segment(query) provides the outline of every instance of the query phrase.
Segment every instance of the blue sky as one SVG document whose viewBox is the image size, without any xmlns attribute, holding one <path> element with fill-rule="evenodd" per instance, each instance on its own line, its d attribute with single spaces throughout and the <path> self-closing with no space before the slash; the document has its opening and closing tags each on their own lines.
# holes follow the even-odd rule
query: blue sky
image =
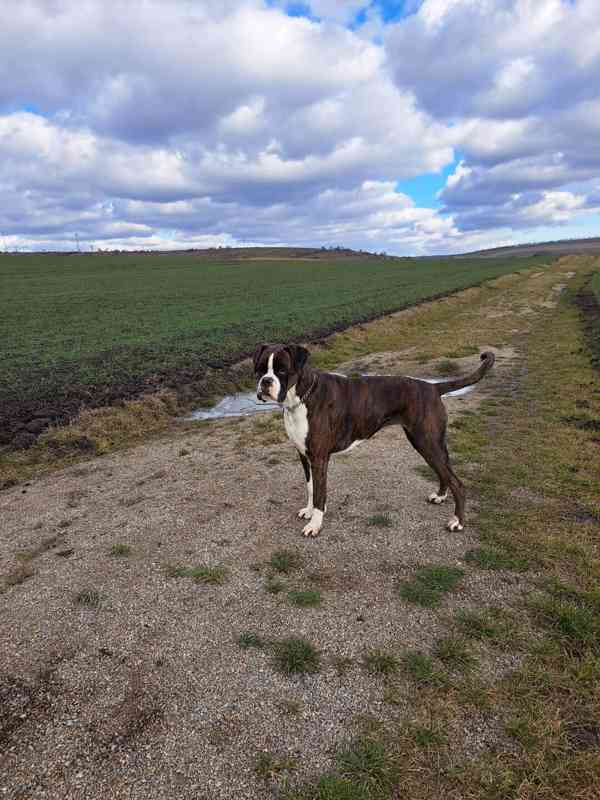
<svg viewBox="0 0 600 800">
<path fill-rule="evenodd" d="M 0 38 L 0 235 L 7 248 L 56 249 L 71 247 L 76 235 L 86 248 L 178 248 L 241 244 L 340 245 L 407 255 L 464 251 L 524 241 L 599 235 L 600 200 L 600 4 L 595 0 L 373 0 L 308 0 L 302 4 L 278 0 L 129 0 L 116 27 L 111 5 L 98 0 L 29 0 L 4 17 Z"/>
</svg>

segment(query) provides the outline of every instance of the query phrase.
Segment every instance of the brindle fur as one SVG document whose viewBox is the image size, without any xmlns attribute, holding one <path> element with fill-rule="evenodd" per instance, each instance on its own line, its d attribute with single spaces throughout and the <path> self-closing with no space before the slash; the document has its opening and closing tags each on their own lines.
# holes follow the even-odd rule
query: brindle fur
<svg viewBox="0 0 600 800">
<path fill-rule="evenodd" d="M 449 487 L 455 502 L 455 514 L 460 528 L 465 523 L 465 487 L 452 469 L 446 443 L 447 413 L 440 395 L 478 382 L 494 363 L 494 353 L 483 353 L 480 368 L 466 377 L 435 384 L 407 377 L 387 377 L 381 376 L 345 377 L 312 369 L 306 363 L 309 354 L 305 348 L 294 345 L 260 345 L 255 352 L 254 363 L 257 376 L 264 375 L 268 358 L 274 353 L 274 368 L 281 385 L 278 400 L 282 404 L 294 386 L 299 400 L 306 396 L 308 427 L 305 455 L 299 452 L 307 483 L 312 473 L 314 500 L 314 508 L 324 512 L 326 503 L 328 463 L 331 455 L 347 449 L 357 440 L 369 439 L 384 426 L 394 424 L 402 425 L 409 441 L 439 477 L 438 497 L 444 498 Z"/>
</svg>

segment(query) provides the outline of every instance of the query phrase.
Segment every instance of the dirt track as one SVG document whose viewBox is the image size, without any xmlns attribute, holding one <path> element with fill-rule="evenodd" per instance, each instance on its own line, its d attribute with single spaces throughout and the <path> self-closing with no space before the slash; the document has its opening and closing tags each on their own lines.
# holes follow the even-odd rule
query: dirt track
<svg viewBox="0 0 600 800">
<path fill-rule="evenodd" d="M 444 527 L 452 506 L 429 506 L 424 500 L 433 486 L 414 469 L 423 461 L 409 446 L 400 428 L 390 428 L 332 464 L 328 507 L 323 534 L 315 541 L 304 541 L 296 512 L 304 503 L 303 471 L 288 441 L 263 445 L 281 436 L 263 422 L 244 420 L 202 426 L 11 489 L 0 494 L 2 574 L 26 566 L 34 574 L 1 595 L 1 629 L 0 796 L 15 798 L 258 798 L 270 796 L 276 782 L 267 782 L 254 772 L 260 752 L 293 758 L 296 769 L 277 778 L 311 776 L 328 767 L 334 750 L 353 735 L 368 716 L 390 725 L 407 714 L 412 688 L 398 677 L 396 705 L 384 704 L 384 682 L 360 666 L 365 652 L 374 648 L 427 650 L 444 629 L 441 614 L 404 603 L 397 594 L 398 581 L 423 564 L 441 563 L 466 569 L 460 600 L 449 594 L 443 609 L 478 607 L 491 601 L 508 605 L 527 588 L 527 579 L 465 568 L 463 554 L 478 541 L 473 525 L 451 535 Z M 318 674 L 290 679 L 275 671 L 269 650 L 240 649 L 236 637 L 249 629 L 272 641 L 292 634 L 306 637 L 321 651 L 322 667 Z M 305 567 L 283 578 L 286 590 L 276 595 L 266 591 L 268 558 L 281 547 L 299 551 Z M 514 353 L 501 350 L 495 369 L 470 396 L 448 399 L 449 414 L 471 407 L 506 379 Z M 460 730 L 465 754 L 476 754 L 499 741 L 496 721 L 478 716 Z M 223 586 L 202 586 L 187 578 L 168 578 L 167 565 L 199 565 L 225 565 L 229 578 Z M 295 608 L 286 597 L 291 588 L 319 588 L 324 598 L 320 608 Z M 417 367 L 394 352 L 378 359 L 379 368 L 415 373 Z M 495 676 L 512 666 L 511 656 L 499 654 L 483 668 Z M 98 608 L 74 601 L 81 591 L 99 592 Z M 387 513 L 391 527 L 368 525 L 370 516 Z M 129 545 L 130 556 L 110 555 L 115 544 Z M 459 361 L 466 371 L 478 362 L 475 356 Z M 353 659 L 340 675 L 339 657 Z"/>
</svg>

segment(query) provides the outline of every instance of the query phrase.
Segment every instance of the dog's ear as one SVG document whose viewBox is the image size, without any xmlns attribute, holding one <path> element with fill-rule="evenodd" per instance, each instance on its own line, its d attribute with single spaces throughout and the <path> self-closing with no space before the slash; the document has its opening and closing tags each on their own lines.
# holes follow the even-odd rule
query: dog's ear
<svg viewBox="0 0 600 800">
<path fill-rule="evenodd" d="M 301 371 L 308 359 L 310 354 L 308 350 L 302 346 L 298 345 L 290 345 L 285 348 L 290 355 L 294 369 L 297 373 Z"/>
<path fill-rule="evenodd" d="M 253 362 L 254 370 L 256 371 L 259 361 L 263 352 L 269 345 L 263 344 L 259 344 L 255 350 L 253 356 Z"/>
</svg>

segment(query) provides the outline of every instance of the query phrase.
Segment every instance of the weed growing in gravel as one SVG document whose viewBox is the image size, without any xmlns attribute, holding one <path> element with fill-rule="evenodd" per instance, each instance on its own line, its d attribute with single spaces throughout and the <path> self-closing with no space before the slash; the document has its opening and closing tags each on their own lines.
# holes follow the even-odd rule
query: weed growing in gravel
<svg viewBox="0 0 600 800">
<path fill-rule="evenodd" d="M 257 634 L 250 631 L 245 631 L 240 634 L 237 640 L 238 644 L 242 649 L 257 648 L 261 648 L 265 647 L 265 641 Z"/>
<path fill-rule="evenodd" d="M 188 577 L 192 578 L 195 582 L 212 585 L 221 585 L 226 582 L 228 573 L 227 569 L 223 566 L 219 565 L 211 566 L 204 564 L 193 567 L 187 567 L 172 565 L 167 565 L 167 576 L 173 578 L 179 578 Z"/>
<path fill-rule="evenodd" d="M 497 646 L 510 645 L 515 646 L 519 641 L 519 635 L 516 626 L 509 615 L 499 609 L 490 609 L 481 612 L 458 610 L 455 615 L 454 621 L 463 635 L 472 639 L 489 641 Z"/>
<path fill-rule="evenodd" d="M 551 598 L 537 601 L 533 606 L 537 621 L 552 632 L 568 650 L 574 653 L 582 653 L 588 649 L 596 655 L 600 654 L 600 615 L 597 607 L 583 600 L 580 595 L 580 602 L 568 601 L 557 598 Z"/>
<path fill-rule="evenodd" d="M 85 605 L 92 608 L 98 608 L 101 604 L 102 598 L 99 592 L 95 590 L 90 589 L 84 590 L 75 595 L 75 602 L 81 605 Z"/>
<path fill-rule="evenodd" d="M 415 651 L 407 651 L 404 656 L 403 661 L 404 668 L 413 679 L 420 685 L 427 685 L 440 687 L 446 685 L 448 681 L 446 675 L 438 670 L 432 658 L 422 653 Z"/>
<path fill-rule="evenodd" d="M 301 607 L 313 607 L 320 606 L 322 602 L 322 598 L 321 593 L 317 590 L 294 590 L 289 592 L 288 593 L 288 598 L 292 604 Z"/>
<path fill-rule="evenodd" d="M 269 576 L 265 582 L 265 587 L 266 591 L 272 594 L 278 594 L 282 592 L 285 588 L 285 583 L 279 579 L 273 576 Z"/>
<path fill-rule="evenodd" d="M 266 781 L 276 779 L 283 771 L 294 771 L 297 767 L 297 763 L 295 759 L 289 756 L 276 756 L 267 752 L 260 752 L 257 758 L 254 771 L 258 777 Z"/>
<path fill-rule="evenodd" d="M 368 518 L 367 523 L 369 526 L 384 527 L 392 527 L 392 521 L 388 514 L 376 514 Z"/>
<path fill-rule="evenodd" d="M 117 557 L 125 557 L 130 555 L 132 551 L 130 546 L 125 544 L 120 543 L 118 544 L 114 544 L 111 549 L 110 554 Z"/>
<path fill-rule="evenodd" d="M 375 649 L 366 653 L 363 659 L 363 663 L 368 672 L 372 674 L 379 674 L 386 675 L 396 672 L 398 668 L 398 659 L 393 655 L 381 650 Z"/>
<path fill-rule="evenodd" d="M 269 561 L 269 565 L 273 570 L 287 575 L 293 571 L 300 568 L 303 564 L 302 556 L 296 551 L 285 549 L 274 551 Z"/>
<path fill-rule="evenodd" d="M 465 561 L 475 565 L 483 569 L 496 570 L 504 570 L 525 571 L 529 568 L 528 561 L 523 558 L 516 557 L 502 553 L 500 550 L 493 548 L 485 548 L 479 547 L 468 550 L 465 556 Z"/>
<path fill-rule="evenodd" d="M 395 782 L 396 772 L 393 762 L 382 743 L 368 739 L 363 739 L 352 744 L 349 748 L 338 755 L 337 762 L 337 770 L 341 777 L 351 781 L 354 786 L 362 791 L 362 795 L 358 795 L 366 798 L 387 797 L 391 791 Z M 350 797 L 355 797 L 351 793 Z"/>
<path fill-rule="evenodd" d="M 461 671 L 469 671 L 475 666 L 477 662 L 474 656 L 470 652 L 464 640 L 457 637 L 449 636 L 438 640 L 433 651 L 433 655 L 440 659 L 448 668 Z"/>
<path fill-rule="evenodd" d="M 312 644 L 306 640 L 298 637 L 289 637 L 276 642 L 273 646 L 275 666 L 283 673 L 288 675 L 295 674 L 314 673 L 320 670 L 320 654 Z"/>
<path fill-rule="evenodd" d="M 497 626 L 491 621 L 489 616 L 482 613 L 460 610 L 455 613 L 455 621 L 465 636 L 476 639 L 492 638 L 496 636 L 497 630 Z"/>
<path fill-rule="evenodd" d="M 412 735 L 417 745 L 421 747 L 432 747 L 444 745 L 447 741 L 447 737 L 439 731 L 426 727 L 415 725 L 411 730 Z"/>
<path fill-rule="evenodd" d="M 454 589 L 462 579 L 464 571 L 459 568 L 442 565 L 432 565 L 418 569 L 411 580 L 401 582 L 400 587 L 400 595 L 406 600 L 427 607 L 438 607 L 441 602 L 442 595 Z"/>
</svg>

